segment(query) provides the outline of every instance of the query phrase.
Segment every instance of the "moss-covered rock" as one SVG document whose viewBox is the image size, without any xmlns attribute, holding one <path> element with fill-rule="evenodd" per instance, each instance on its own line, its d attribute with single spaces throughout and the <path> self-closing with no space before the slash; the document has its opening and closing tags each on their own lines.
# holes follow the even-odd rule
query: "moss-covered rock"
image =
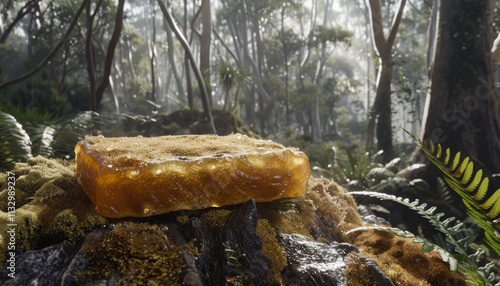
<svg viewBox="0 0 500 286">
<path fill-rule="evenodd" d="M 39 282 L 75 284 L 89 283 L 140 284 L 155 283 L 165 285 L 183 284 L 188 285 L 208 284 L 215 285 L 244 283 L 291 284 L 295 281 L 292 276 L 305 271 L 304 286 L 308 283 L 307 275 L 329 281 L 345 282 L 349 285 L 372 285 L 375 280 L 381 285 L 437 285 L 444 281 L 465 286 L 463 277 L 449 270 L 448 265 L 442 261 L 437 253 L 424 253 L 411 240 L 373 231 L 358 231 L 354 237 L 345 235 L 349 230 L 363 225 L 354 201 L 344 188 L 326 179 L 311 178 L 306 195 L 291 199 L 282 199 L 267 203 L 250 203 L 191 211 L 180 211 L 148 218 L 110 220 L 97 215 L 92 204 L 74 177 L 73 167 L 70 163 L 37 157 L 16 165 L 12 171 L 16 178 L 16 262 L 17 276 L 15 280 L 7 276 L 5 266 L 0 273 L 0 285 L 26 285 L 35 280 Z M 7 193 L 6 174 L 0 174 L 0 253 L 4 262 L 6 257 L 8 215 L 6 203 Z M 314 255 L 334 246 L 337 250 L 338 270 L 313 269 L 334 264 L 321 260 L 321 255 Z M 307 264 L 309 268 L 300 268 L 306 265 L 307 255 L 315 262 Z"/>
<path fill-rule="evenodd" d="M 143 223 L 121 222 L 114 226 L 111 231 L 92 232 L 86 239 L 82 247 L 83 252 L 88 255 L 88 268 L 80 272 L 82 281 L 89 282 L 100 280 L 113 280 L 118 285 L 144 285 L 148 284 L 159 285 L 179 285 L 181 270 L 185 267 L 179 252 L 179 247 L 174 245 L 157 225 Z"/>
<path fill-rule="evenodd" d="M 106 224 L 108 220 L 96 214 L 93 205 L 76 180 L 74 176 L 73 166 L 65 166 L 63 161 L 50 160 L 42 157 L 30 158 L 26 163 L 18 163 L 11 172 L 15 177 L 15 201 L 16 205 L 15 220 L 17 234 L 16 239 L 16 250 L 25 251 L 40 248 L 52 243 L 62 242 L 64 240 L 75 241 L 82 238 L 88 230 Z M 0 181 L 0 233 L 4 234 L 7 229 L 9 220 L 7 209 L 7 198 L 8 190 L 5 176 Z M 4 251 L 6 247 L 4 242 L 0 247 Z"/>
</svg>

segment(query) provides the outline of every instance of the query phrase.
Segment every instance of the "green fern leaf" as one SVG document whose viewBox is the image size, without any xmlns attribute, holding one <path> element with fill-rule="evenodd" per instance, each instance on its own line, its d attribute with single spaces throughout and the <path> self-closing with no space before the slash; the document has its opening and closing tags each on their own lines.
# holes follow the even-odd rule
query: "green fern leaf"
<svg viewBox="0 0 500 286">
<path fill-rule="evenodd" d="M 444 174 L 444 178 L 446 182 L 455 192 L 461 196 L 462 200 L 467 208 L 467 214 L 476 221 L 479 226 L 483 229 L 488 244 L 496 253 L 500 255 L 500 235 L 498 231 L 500 224 L 500 193 L 500 188 L 493 192 L 489 187 L 490 180 L 484 173 L 482 169 L 476 168 L 468 156 L 462 158 L 461 151 L 457 152 L 451 161 L 448 159 L 452 157 L 452 152 L 447 148 L 443 155 L 441 144 L 428 141 L 423 142 L 416 138 L 411 132 L 406 131 L 417 143 L 422 149 L 427 158 Z"/>
<path fill-rule="evenodd" d="M 481 185 L 477 188 L 476 194 L 473 197 L 474 200 L 478 201 L 483 199 L 487 192 L 489 183 L 489 179 L 490 178 L 486 177 L 481 181 Z M 479 170 L 477 174 L 481 173 L 482 176 L 482 170 Z M 467 189 L 468 190 L 472 189 L 470 187 L 472 186 L 468 186 Z"/>
<path fill-rule="evenodd" d="M 29 136 L 23 127 L 12 115 L 2 112 L 0 112 L 0 169 L 7 170 L 11 168 L 15 162 L 23 161 L 31 157 L 32 157 L 31 146 L 31 141 Z"/>
<path fill-rule="evenodd" d="M 449 262 L 450 268 L 454 271 L 458 269 L 468 277 L 467 281 L 472 285 L 491 285 L 495 277 L 491 275 L 492 271 L 492 267 L 478 267 L 478 257 L 483 253 L 476 253 L 469 256 L 467 250 L 475 238 L 471 237 L 459 240 L 454 237 L 463 227 L 463 223 L 451 218 L 442 219 L 445 214 L 439 213 L 434 214 L 436 207 L 427 207 L 426 203 L 418 204 L 418 200 L 410 202 L 407 198 L 403 198 L 383 193 L 364 191 L 354 191 L 349 194 L 356 195 L 361 195 L 375 197 L 384 200 L 390 200 L 406 206 L 410 209 L 415 211 L 428 220 L 435 228 L 446 236 L 446 241 L 453 245 L 456 252 L 452 255 L 447 251 L 435 245 L 433 250 L 439 251 L 443 260 Z M 369 227 L 364 226 L 352 229 L 346 234 L 366 229 L 375 229 L 390 232 L 402 237 L 412 238 L 413 242 L 423 244 L 422 249 L 424 251 L 430 250 L 433 244 L 424 238 L 414 236 L 412 233 L 394 228 L 378 226 L 371 226 Z M 477 211 L 473 213 L 476 215 L 481 213 Z M 482 224 L 488 221 L 482 220 Z"/>
</svg>

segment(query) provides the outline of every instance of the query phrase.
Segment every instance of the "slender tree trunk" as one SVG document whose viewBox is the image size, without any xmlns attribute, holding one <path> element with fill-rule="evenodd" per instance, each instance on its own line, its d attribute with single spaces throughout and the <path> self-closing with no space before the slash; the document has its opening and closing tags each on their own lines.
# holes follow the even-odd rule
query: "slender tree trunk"
<svg viewBox="0 0 500 286">
<path fill-rule="evenodd" d="M 284 24 L 285 12 L 285 5 L 281 10 L 281 39 L 283 47 L 284 62 L 285 74 L 285 108 L 285 122 L 286 126 L 290 126 L 290 121 L 289 100 L 289 69 L 288 60 L 289 62 L 288 55 L 288 46 L 287 41 L 285 37 L 285 28 Z"/>
<path fill-rule="evenodd" d="M 157 94 L 156 87 L 156 74 L 155 70 L 156 56 L 156 9 L 155 2 L 154 0 L 150 0 L 150 3 L 152 11 L 152 33 L 150 41 L 149 50 L 150 67 L 151 71 L 151 83 L 152 87 L 151 92 L 152 96 L 151 100 L 156 103 L 156 92 Z"/>
<path fill-rule="evenodd" d="M 451 149 L 455 152 L 461 151 L 479 161 L 492 172 L 500 172 L 500 121 L 494 86 L 494 71 L 492 65 L 490 50 L 493 42 L 492 19 L 494 1 L 470 1 L 462 0 L 448 1 L 438 0 L 437 32 L 433 40 L 435 45 L 430 73 L 430 88 L 427 95 L 421 137 L 439 143 Z M 428 162 L 423 159 L 422 151 L 417 149 L 413 158 L 413 162 Z M 431 178 L 437 175 L 432 168 L 428 167 L 426 177 Z"/>
<path fill-rule="evenodd" d="M 192 84 L 191 77 L 191 73 L 190 64 L 187 51 L 185 51 L 184 56 L 184 67 L 186 78 L 186 86 L 188 105 L 191 110 L 195 109 L 194 108 L 194 100 Z M 188 24 L 187 17 L 188 13 L 187 8 L 188 7 L 187 0 L 184 0 L 184 35 L 187 35 L 187 30 Z"/>
<path fill-rule="evenodd" d="M 90 90 L 90 97 L 91 107 L 93 111 L 97 110 L 96 94 L 97 84 L 96 67 L 95 62 L 94 47 L 92 38 L 93 32 L 93 26 L 94 18 L 97 13 L 99 6 L 96 7 L 93 13 L 91 11 L 91 1 L 88 1 L 85 8 L 86 12 L 86 22 L 87 26 L 86 29 L 85 42 L 85 46 L 87 66 L 87 70 L 89 78 Z"/>
<path fill-rule="evenodd" d="M 17 24 L 24 18 L 24 16 L 31 12 L 31 11 L 35 5 L 39 5 L 40 0 L 30 0 L 19 10 L 16 16 L 10 25 L 8 25 L 6 29 L 1 29 L 0 32 L 0 44 L 4 44 L 10 34 L 14 29 Z"/>
<path fill-rule="evenodd" d="M 383 151 L 382 160 L 387 162 L 394 157 L 394 153 L 392 141 L 391 94 L 391 87 L 393 67 L 392 58 L 392 50 L 398 30 L 406 0 L 400 0 L 398 8 L 393 20 L 388 38 L 385 37 L 383 31 L 383 21 L 380 0 L 369 0 L 370 16 L 371 20 L 374 48 L 379 60 L 379 68 L 377 78 L 376 94 L 373 106 L 370 112 L 369 117 L 367 140 L 367 147 L 370 148 L 372 144 L 374 131 L 376 125 L 377 144 L 377 148 Z"/>
<path fill-rule="evenodd" d="M 123 24 L 123 16 L 124 6 L 125 0 L 119 0 L 117 11 L 115 17 L 115 25 L 114 30 L 109 43 L 104 64 L 104 72 L 100 83 L 96 90 L 96 97 L 95 101 L 96 105 L 95 104 L 92 109 L 96 111 L 103 97 L 104 93 L 110 82 L 111 71 L 112 65 L 114 58 L 115 49 L 120 37 Z"/>
<path fill-rule="evenodd" d="M 173 74 L 176 84 L 179 95 L 183 98 L 186 96 L 183 84 L 182 83 L 175 61 L 174 50 L 174 46 L 172 34 L 171 30 L 168 26 L 168 24 L 165 19 L 164 23 L 164 27 L 166 34 L 168 47 L 167 48 L 168 59 L 170 67 L 170 69 Z"/>
<path fill-rule="evenodd" d="M 183 47 L 188 56 L 188 58 L 194 73 L 198 81 L 199 86 L 201 93 L 201 98 L 206 119 L 214 134 L 217 134 L 209 104 L 207 90 L 206 90 L 202 75 L 199 69 L 194 60 L 194 56 L 191 52 L 189 45 L 186 39 L 182 34 L 180 30 L 177 26 L 162 0 L 157 0 L 158 3 L 167 21 L 170 26 Z"/>
<path fill-rule="evenodd" d="M 210 107 L 213 107 L 213 100 L 211 92 L 211 84 L 210 77 L 211 71 L 210 62 L 211 54 L 212 22 L 211 9 L 210 0 L 202 0 L 201 7 L 200 6 L 201 14 L 201 19 L 202 27 L 200 35 L 200 67 L 207 90 L 208 94 Z"/>
</svg>

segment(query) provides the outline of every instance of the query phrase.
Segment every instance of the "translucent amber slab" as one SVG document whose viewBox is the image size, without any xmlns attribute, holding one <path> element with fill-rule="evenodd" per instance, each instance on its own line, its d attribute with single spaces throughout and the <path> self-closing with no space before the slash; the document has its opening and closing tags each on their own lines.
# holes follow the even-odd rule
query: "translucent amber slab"
<svg viewBox="0 0 500 286">
<path fill-rule="evenodd" d="M 141 137 L 124 137 L 118 138 L 88 137 L 76 144 L 76 177 L 96 207 L 97 214 L 110 218 L 131 217 L 145 217 L 180 210 L 193 210 L 242 203 L 252 198 L 259 202 L 265 202 L 285 197 L 296 197 L 304 194 L 310 174 L 309 160 L 305 154 L 293 148 L 287 148 L 274 142 L 254 139 L 238 134 L 226 136 L 204 135 L 169 136 L 145 138 Z"/>
</svg>

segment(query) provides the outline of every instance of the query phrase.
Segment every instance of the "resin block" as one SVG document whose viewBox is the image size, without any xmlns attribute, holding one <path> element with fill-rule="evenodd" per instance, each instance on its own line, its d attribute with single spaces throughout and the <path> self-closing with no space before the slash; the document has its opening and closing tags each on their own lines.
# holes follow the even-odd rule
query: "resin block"
<svg viewBox="0 0 500 286">
<path fill-rule="evenodd" d="M 194 210 L 242 203 L 252 198 L 259 202 L 268 202 L 279 198 L 299 196 L 305 194 L 310 172 L 309 162 L 306 155 L 294 148 L 287 148 L 274 142 L 254 139 L 240 134 L 227 135 L 229 136 L 201 135 L 169 136 L 144 138 L 140 137 L 121 137 L 117 138 L 87 137 L 75 145 L 76 175 L 79 182 L 96 207 L 97 213 L 105 217 L 113 218 L 128 217 L 145 217 L 180 210 Z"/>
</svg>

